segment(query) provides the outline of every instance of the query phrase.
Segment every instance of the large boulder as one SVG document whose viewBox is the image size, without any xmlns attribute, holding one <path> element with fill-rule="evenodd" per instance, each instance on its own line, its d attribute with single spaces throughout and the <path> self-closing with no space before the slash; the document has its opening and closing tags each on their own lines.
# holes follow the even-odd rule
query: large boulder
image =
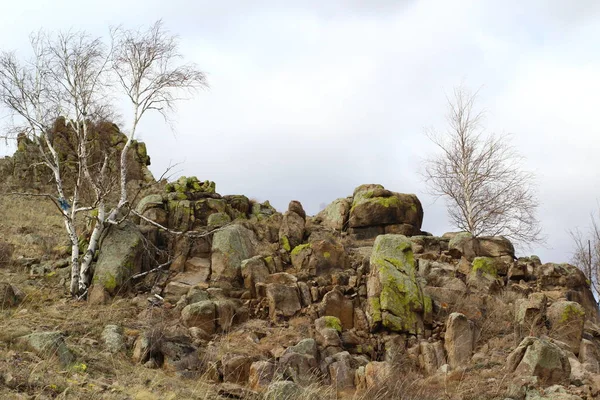
<svg viewBox="0 0 600 400">
<path fill-rule="evenodd" d="M 523 338 L 527 336 L 538 336 L 546 330 L 546 309 L 547 297 L 542 293 L 531 293 L 527 299 L 517 299 L 515 303 L 515 338 L 516 344 L 520 343 Z"/>
<path fill-rule="evenodd" d="M 454 256 L 458 258 L 462 256 L 466 258 L 470 261 L 477 257 L 486 257 L 501 258 L 508 261 L 514 259 L 515 252 L 513 244 L 506 238 L 502 236 L 480 237 L 474 237 L 471 233 L 465 232 L 461 232 L 456 234 L 444 234 L 445 237 L 452 236 L 448 244 L 448 249 Z"/>
<path fill-rule="evenodd" d="M 354 320 L 354 305 L 352 300 L 345 297 L 341 291 L 336 288 L 324 295 L 321 306 L 321 312 L 323 316 L 333 316 L 339 318 L 344 329 L 349 329 L 353 328 Z"/>
<path fill-rule="evenodd" d="M 370 259 L 370 273 L 367 284 L 368 303 L 367 314 L 372 330 L 381 325 L 393 331 L 406 332 L 414 334 L 423 332 L 425 324 L 430 324 L 432 317 L 432 299 L 424 294 L 421 285 L 417 279 L 415 264 L 410 241 L 404 235 L 380 235 L 375 241 Z"/>
<path fill-rule="evenodd" d="M 449 365 L 453 368 L 463 366 L 469 362 L 474 348 L 475 338 L 475 332 L 473 323 L 467 319 L 466 315 L 459 313 L 451 313 L 446 323 L 446 332 L 444 337 L 445 341 L 444 345 L 447 353 Z"/>
<path fill-rule="evenodd" d="M 420 230 L 423 218 L 423 210 L 420 202 L 416 196 L 412 194 L 404 194 L 392 192 L 386 189 L 381 185 L 368 184 L 357 187 L 354 192 L 352 205 L 349 215 L 349 226 L 352 228 L 362 228 L 374 226 L 395 225 L 401 225 L 405 224 L 414 227 L 412 234 L 417 234 Z"/>
<path fill-rule="evenodd" d="M 302 308 L 295 276 L 285 273 L 272 274 L 276 278 L 271 278 L 272 281 L 266 284 L 265 291 L 269 309 L 269 315 L 272 320 L 276 321 L 281 318 L 288 318 L 292 316 Z"/>
<path fill-rule="evenodd" d="M 348 199 L 340 198 L 335 200 L 324 209 L 317 214 L 317 218 L 321 221 L 321 225 L 328 228 L 338 231 L 345 230 L 348 221 L 351 203 Z"/>
<path fill-rule="evenodd" d="M 336 239 L 331 237 L 323 240 L 314 240 L 308 243 L 297 246 L 291 251 L 291 261 L 294 268 L 298 271 L 307 271 L 312 276 L 317 276 L 339 269 L 344 269 L 346 262 L 346 254 L 343 245 Z"/>
<path fill-rule="evenodd" d="M 213 237 L 211 261 L 211 281 L 227 281 L 233 284 L 240 284 L 242 279 L 241 270 L 241 265 L 242 261 L 250 258 L 254 255 L 254 247 L 255 237 L 253 232 L 246 228 L 238 224 L 233 224 L 225 227 L 221 230 L 215 233 Z"/>
<path fill-rule="evenodd" d="M 206 333 L 211 334 L 215 333 L 217 325 L 216 323 L 217 311 L 215 303 L 209 299 L 202 301 L 190 304 L 183 308 L 181 315 L 182 320 L 185 326 L 190 327 L 197 327 L 203 329 Z"/>
<path fill-rule="evenodd" d="M 507 360 L 507 369 L 515 374 L 529 376 L 536 376 L 541 383 L 547 386 L 555 384 L 568 383 L 571 372 L 570 364 L 567 356 L 563 350 L 557 345 L 547 340 L 533 337 L 526 337 L 519 345 L 509 356 Z"/>
<path fill-rule="evenodd" d="M 583 331 L 585 320 L 585 312 L 582 306 L 576 302 L 564 301 L 556 301 L 547 309 L 547 317 L 550 324 L 549 336 L 566 344 L 575 355 L 578 355 L 583 335 Z"/>
<path fill-rule="evenodd" d="M 301 205 L 298 201 L 292 201 L 289 205 L 288 210 L 283 217 L 279 231 L 279 240 L 285 250 L 290 251 L 294 248 L 302 243 L 304 235 L 306 214 Z"/>
<path fill-rule="evenodd" d="M 95 285 L 100 285 L 112 295 L 125 288 L 129 285 L 131 277 L 135 274 L 141 272 L 144 268 L 144 259 L 146 249 L 144 244 L 143 237 L 138 227 L 130 222 L 126 221 L 117 226 L 112 226 L 108 231 L 101 244 L 99 257 L 95 267 L 94 280 Z"/>
</svg>

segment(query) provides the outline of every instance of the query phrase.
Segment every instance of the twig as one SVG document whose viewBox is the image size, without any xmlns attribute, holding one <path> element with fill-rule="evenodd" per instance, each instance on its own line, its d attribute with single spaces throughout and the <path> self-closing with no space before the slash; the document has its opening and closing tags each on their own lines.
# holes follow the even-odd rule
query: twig
<svg viewBox="0 0 600 400">
<path fill-rule="evenodd" d="M 206 232 L 188 231 L 189 232 L 177 231 L 173 230 L 166 227 L 142 215 L 137 211 L 132 209 L 131 212 L 132 213 L 145 221 L 158 228 L 172 234 L 177 235 L 183 235 L 191 237 L 198 238 L 208 236 L 223 229 L 228 226 L 233 223 L 229 223 L 219 228 L 214 229 Z"/>
<path fill-rule="evenodd" d="M 137 279 L 145 276 L 151 273 L 156 272 L 160 270 L 165 267 L 169 266 L 172 262 L 172 260 L 169 260 L 169 261 L 163 264 L 162 264 L 155 268 L 151 270 L 134 275 L 133 275 L 131 279 Z"/>
</svg>

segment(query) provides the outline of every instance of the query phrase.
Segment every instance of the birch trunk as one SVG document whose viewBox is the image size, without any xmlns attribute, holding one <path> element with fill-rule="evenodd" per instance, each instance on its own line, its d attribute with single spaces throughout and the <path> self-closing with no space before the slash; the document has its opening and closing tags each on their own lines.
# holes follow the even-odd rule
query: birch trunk
<svg viewBox="0 0 600 400">
<path fill-rule="evenodd" d="M 96 223 L 92 232 L 86 252 L 81 263 L 79 278 L 79 292 L 82 293 L 90 286 L 92 276 L 90 271 L 91 267 L 91 263 L 95 254 L 99 247 L 99 241 L 104 229 L 105 213 L 105 206 L 104 201 L 101 201 L 98 206 L 98 214 L 96 219 Z"/>
</svg>

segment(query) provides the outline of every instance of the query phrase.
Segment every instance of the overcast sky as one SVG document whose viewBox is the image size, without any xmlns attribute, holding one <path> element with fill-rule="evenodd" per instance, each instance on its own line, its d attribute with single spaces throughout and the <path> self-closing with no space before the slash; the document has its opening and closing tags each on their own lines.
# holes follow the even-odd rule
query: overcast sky
<svg viewBox="0 0 600 400">
<path fill-rule="evenodd" d="M 316 214 L 322 205 L 351 194 L 355 185 L 377 182 L 394 191 L 418 194 L 426 213 L 423 229 L 439 235 L 450 230 L 443 200 L 433 201 L 418 174 L 421 160 L 435 149 L 422 133 L 426 127 L 444 128 L 446 94 L 461 83 L 473 89 L 482 88 L 478 105 L 488 110 L 486 125 L 489 131 L 513 133 L 513 143 L 527 158 L 526 167 L 536 173 L 541 204 L 540 219 L 548 239 L 547 248 L 537 246 L 532 250 L 545 261 L 569 261 L 572 246 L 567 230 L 576 227 L 585 228 L 599 197 L 600 133 L 598 120 L 600 101 L 600 3 L 596 0 L 407 1 L 397 0 L 257 0 L 253 1 L 155 0 L 22 0 L 3 3 L 0 18 L 0 48 L 26 51 L 29 33 L 41 29 L 85 29 L 96 35 L 106 34 L 109 25 L 144 26 L 162 17 L 167 28 L 180 36 L 182 54 L 207 72 L 211 88 L 179 106 L 175 135 L 157 117 L 146 118 L 140 129 L 140 138 L 147 143 L 155 175 L 160 175 L 170 163 L 180 163 L 179 173 L 215 181 L 220 194 L 241 193 L 260 200 L 269 200 L 281 212 L 292 199 L 300 200 L 309 214 Z"/>
</svg>

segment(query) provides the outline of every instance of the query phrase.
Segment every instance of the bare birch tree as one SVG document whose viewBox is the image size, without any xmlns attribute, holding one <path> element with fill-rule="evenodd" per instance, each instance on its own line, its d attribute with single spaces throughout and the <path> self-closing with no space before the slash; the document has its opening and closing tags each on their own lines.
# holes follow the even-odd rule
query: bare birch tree
<svg viewBox="0 0 600 400">
<path fill-rule="evenodd" d="M 477 94 L 460 87 L 454 90 L 453 98 L 448 99 L 447 130 L 442 134 L 428 130 L 427 135 L 437 147 L 438 153 L 425 161 L 423 176 L 432 194 L 446 199 L 450 220 L 457 228 L 471 233 L 475 236 L 487 235 L 491 236 L 502 235 L 518 243 L 526 245 L 536 242 L 542 241 L 539 224 L 536 215 L 538 204 L 533 185 L 534 174 L 524 171 L 521 167 L 522 158 L 509 143 L 509 136 L 486 134 L 483 127 L 484 112 L 476 110 L 475 105 Z"/>
<path fill-rule="evenodd" d="M 46 194 L 55 202 L 63 217 L 71 245 L 71 275 L 70 292 L 74 295 L 85 293 L 91 281 L 91 264 L 100 244 L 100 238 L 107 225 L 118 224 L 128 211 L 127 184 L 128 173 L 127 154 L 134 140 L 139 122 L 148 111 L 158 111 L 166 120 L 186 92 L 206 85 L 205 75 L 194 64 L 179 65 L 178 43 L 176 37 L 166 32 L 159 21 L 145 31 L 132 31 L 119 28 L 112 31 L 110 46 L 100 39 L 91 37 L 86 32 L 49 34 L 42 32 L 32 37 L 33 58 L 24 62 L 19 60 L 13 52 L 0 53 L 0 102 L 11 114 L 11 131 L 25 134 L 38 145 L 44 165 L 52 171 L 57 195 Z M 107 174 L 109 158 L 107 153 L 99 162 L 91 163 L 91 149 L 90 126 L 109 118 L 111 107 L 110 101 L 119 87 L 129 99 L 133 107 L 133 124 L 119 158 L 120 193 L 118 202 L 108 211 L 108 196 L 113 185 Z M 64 164 L 50 136 L 52 126 L 59 117 L 63 117 L 73 134 L 76 143 L 73 184 L 66 188 L 63 174 Z M 83 257 L 79 249 L 79 237 L 76 229 L 78 213 L 94 211 L 96 221 Z M 89 204 L 82 204 L 80 193 L 84 185 L 90 187 L 94 195 Z"/>
<path fill-rule="evenodd" d="M 572 258 L 572 263 L 582 270 L 590 282 L 590 285 L 596 297 L 600 294 L 600 223 L 593 213 L 590 216 L 590 225 L 587 234 L 578 229 L 573 230 L 569 232 L 573 240 L 574 246 L 574 250 Z"/>
</svg>

